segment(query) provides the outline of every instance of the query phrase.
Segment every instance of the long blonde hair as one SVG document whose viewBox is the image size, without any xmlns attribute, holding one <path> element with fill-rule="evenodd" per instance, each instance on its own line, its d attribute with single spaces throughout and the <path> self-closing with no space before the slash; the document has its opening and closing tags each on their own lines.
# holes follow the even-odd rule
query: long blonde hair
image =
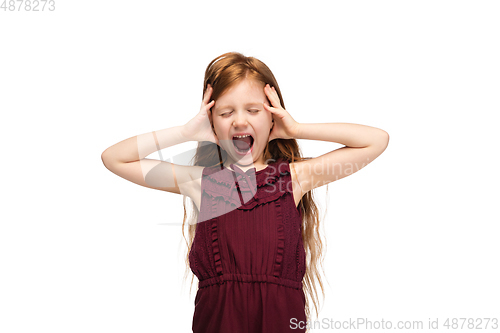
<svg viewBox="0 0 500 333">
<path fill-rule="evenodd" d="M 206 70 L 203 85 L 203 92 L 209 83 L 213 89 L 211 99 L 216 100 L 226 91 L 246 78 L 274 86 L 279 97 L 282 107 L 286 109 L 279 86 L 270 69 L 261 61 L 253 57 L 249 57 L 237 52 L 230 52 L 221 55 L 210 62 Z M 318 209 L 314 201 L 312 191 L 308 191 L 302 198 L 300 203 L 303 214 L 301 229 L 302 238 L 306 254 L 306 271 L 303 280 L 303 290 L 306 296 L 305 312 L 308 322 L 310 319 L 309 296 L 312 300 L 315 308 L 316 316 L 318 316 L 318 292 L 316 288 L 315 278 L 319 283 L 324 298 L 324 290 L 318 268 L 323 269 L 323 243 L 320 236 L 320 223 Z M 264 160 L 277 160 L 282 157 L 290 163 L 305 160 L 310 158 L 303 158 L 296 139 L 276 139 L 269 142 L 264 151 Z M 193 165 L 208 167 L 219 165 L 226 161 L 227 153 L 216 144 L 209 142 L 200 142 L 195 153 Z M 188 218 L 186 211 L 186 196 L 184 196 L 183 204 L 184 208 L 184 215 L 182 227 L 182 233 L 187 245 L 186 269 L 184 281 L 191 272 L 191 288 L 195 276 L 189 268 L 189 254 L 194 239 L 199 211 L 193 203 L 192 215 Z M 188 240 L 185 236 L 184 230 L 188 219 Z"/>
</svg>

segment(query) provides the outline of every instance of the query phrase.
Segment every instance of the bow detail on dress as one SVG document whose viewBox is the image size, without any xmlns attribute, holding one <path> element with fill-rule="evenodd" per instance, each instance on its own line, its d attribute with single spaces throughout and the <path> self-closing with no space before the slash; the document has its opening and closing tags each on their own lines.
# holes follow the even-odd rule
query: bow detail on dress
<svg viewBox="0 0 500 333">
<path fill-rule="evenodd" d="M 256 195 L 257 191 L 257 186 L 255 168 L 251 168 L 245 172 L 237 166 L 233 164 L 229 164 L 234 172 L 233 175 L 235 181 L 231 184 L 230 191 L 231 194 L 234 188 L 235 188 L 237 183 L 243 197 L 243 192 L 250 192 L 251 196 L 248 200 L 244 200 L 243 204 L 247 202 L 252 199 Z M 248 171 L 251 174 L 247 174 Z M 248 195 L 244 196 L 247 197 Z"/>
</svg>

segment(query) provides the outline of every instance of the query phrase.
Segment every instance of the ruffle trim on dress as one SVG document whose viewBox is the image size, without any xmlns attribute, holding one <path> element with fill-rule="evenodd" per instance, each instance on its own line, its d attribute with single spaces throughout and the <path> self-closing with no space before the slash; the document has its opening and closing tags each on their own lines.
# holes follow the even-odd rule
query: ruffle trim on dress
<svg viewBox="0 0 500 333">
<path fill-rule="evenodd" d="M 283 259 L 285 237 L 284 232 L 284 224 L 281 209 L 281 204 L 278 200 L 275 205 L 276 210 L 277 230 L 277 251 L 273 275 L 279 278 Z"/>
<path fill-rule="evenodd" d="M 221 197 L 236 208 L 242 210 L 250 210 L 258 205 L 274 201 L 281 197 L 286 193 L 292 191 L 287 186 L 286 177 L 290 172 L 287 161 L 281 159 L 276 162 L 271 164 L 260 172 L 241 175 L 241 171 L 235 172 L 237 180 L 234 180 L 233 171 L 228 169 L 217 170 L 220 166 L 208 168 L 204 176 L 208 180 L 204 182 L 204 192 L 213 198 Z M 243 200 L 242 204 L 238 191 L 242 194 Z M 258 189 L 252 192 L 252 187 Z M 247 178 L 252 183 L 248 184 Z M 255 191 L 255 195 L 251 194 Z"/>
<path fill-rule="evenodd" d="M 217 219 L 212 219 L 211 222 L 211 230 L 212 244 L 212 248 L 214 259 L 216 274 L 218 275 L 222 274 L 222 268 L 221 257 L 220 253 L 218 237 L 217 228 Z M 212 206 L 212 212 L 213 210 L 214 212 L 216 203 L 217 202 L 213 201 Z"/>
</svg>

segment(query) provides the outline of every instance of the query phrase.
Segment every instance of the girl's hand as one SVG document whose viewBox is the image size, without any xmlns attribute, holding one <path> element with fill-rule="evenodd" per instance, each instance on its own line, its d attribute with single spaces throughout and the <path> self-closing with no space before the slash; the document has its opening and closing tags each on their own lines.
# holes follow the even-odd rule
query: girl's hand
<svg viewBox="0 0 500 333">
<path fill-rule="evenodd" d="M 193 141 L 209 141 L 215 143 L 219 146 L 219 141 L 213 130 L 212 125 L 212 113 L 211 108 L 216 102 L 213 100 L 209 102 L 213 89 L 210 84 L 208 84 L 201 105 L 199 113 L 196 116 L 183 126 L 182 132 L 186 139 Z"/>
<path fill-rule="evenodd" d="M 265 84 L 264 91 L 272 105 L 271 107 L 266 103 L 264 103 L 264 108 L 272 113 L 274 125 L 269 137 L 269 141 L 280 138 L 285 139 L 292 139 L 296 137 L 298 132 L 299 123 L 296 122 L 285 109 L 282 108 L 278 95 L 274 87 L 270 88 L 269 84 Z"/>
</svg>

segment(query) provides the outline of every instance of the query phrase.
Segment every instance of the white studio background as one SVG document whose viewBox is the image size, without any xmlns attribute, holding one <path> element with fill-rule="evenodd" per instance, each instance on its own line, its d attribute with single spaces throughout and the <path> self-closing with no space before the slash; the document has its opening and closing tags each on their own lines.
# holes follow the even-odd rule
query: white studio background
<svg viewBox="0 0 500 333">
<path fill-rule="evenodd" d="M 101 153 L 109 146 L 132 136 L 187 123 L 200 110 L 205 66 L 218 55 L 234 50 L 260 59 L 270 67 L 279 82 L 288 111 L 299 123 L 350 122 L 381 128 L 391 135 L 387 151 L 365 168 L 351 176 L 327 185 L 314 190 L 323 215 L 327 242 L 324 265 L 326 298 L 317 319 L 389 321 L 423 321 L 426 329 L 428 319 L 465 318 L 499 318 L 499 225 L 498 126 L 494 114 L 499 112 L 500 70 L 500 4 L 496 1 L 246 1 L 173 2 L 159 1 L 55 1 L 56 11 L 37 11 L 0 9 L 0 96 L 2 151 L 2 219 L 0 233 L 0 332 L 191 332 L 195 290 L 189 295 L 189 280 L 183 285 L 185 247 L 180 225 L 183 217 L 182 196 L 138 186 L 109 172 L 101 162 Z M 342 146 L 335 143 L 299 140 L 304 156 L 316 157 Z M 190 142 L 161 151 L 165 158 L 197 147 Z M 324 327 L 315 332 L 333 331 Z"/>
</svg>

